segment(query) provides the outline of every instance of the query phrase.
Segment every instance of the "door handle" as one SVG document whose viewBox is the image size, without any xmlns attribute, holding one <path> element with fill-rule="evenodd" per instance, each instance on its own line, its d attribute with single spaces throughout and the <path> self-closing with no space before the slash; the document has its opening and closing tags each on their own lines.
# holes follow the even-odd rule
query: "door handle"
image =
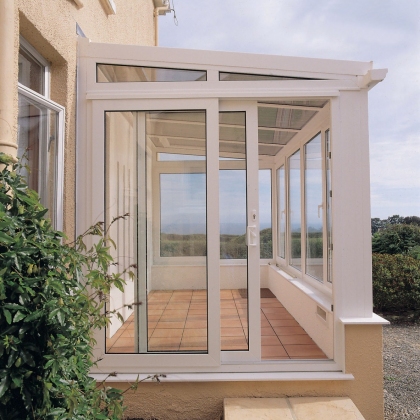
<svg viewBox="0 0 420 420">
<path fill-rule="evenodd" d="M 255 226 L 248 226 L 247 229 L 247 246 L 256 246 L 257 244 L 257 230 L 256 232 L 257 227 Z"/>
</svg>

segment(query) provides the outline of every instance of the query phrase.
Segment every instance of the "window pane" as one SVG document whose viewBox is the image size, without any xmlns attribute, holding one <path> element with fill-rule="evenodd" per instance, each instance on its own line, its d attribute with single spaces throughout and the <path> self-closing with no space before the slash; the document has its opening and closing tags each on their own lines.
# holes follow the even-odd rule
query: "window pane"
<svg viewBox="0 0 420 420">
<path fill-rule="evenodd" d="M 97 64 L 97 83 L 104 83 L 131 82 L 175 82 L 198 81 L 206 81 L 207 77 L 207 71 L 182 69 L 162 68 L 135 66 L 116 65 L 106 64 Z"/>
<path fill-rule="evenodd" d="M 278 236 L 278 244 L 277 248 L 279 257 L 285 259 L 286 231 L 286 211 L 285 188 L 285 172 L 284 165 L 277 170 L 278 205 L 277 207 L 278 215 L 277 213 Z"/>
<path fill-rule="evenodd" d="M 326 211 L 327 229 L 327 240 L 328 260 L 327 281 L 332 283 L 332 219 L 332 215 L 331 178 L 331 159 L 330 154 L 331 150 L 330 137 L 330 132 L 328 129 L 325 133 L 326 148 L 326 195 L 327 207 Z"/>
<path fill-rule="evenodd" d="M 160 181 L 161 224 L 160 243 L 160 257 L 166 257 L 197 256 L 206 256 L 206 177 L 204 173 L 178 173 L 176 174 L 160 174 Z"/>
<path fill-rule="evenodd" d="M 271 208 L 271 169 L 259 169 L 259 205 L 260 227 L 260 258 L 269 259 L 273 258 L 272 243 L 272 231 Z"/>
<path fill-rule="evenodd" d="M 301 202 L 300 157 L 300 150 L 299 150 L 289 158 L 289 215 L 290 248 L 290 264 L 299 270 L 301 270 Z"/>
<path fill-rule="evenodd" d="M 221 327 L 221 351 L 248 351 L 248 249 L 246 243 L 247 215 L 247 171 L 245 159 L 246 155 L 246 112 L 219 112 L 219 119 L 219 189 L 220 227 L 220 254 L 221 262 L 220 267 Z M 240 263 L 231 260 L 242 259 Z"/>
<path fill-rule="evenodd" d="M 251 74 L 243 73 L 239 73 L 219 72 L 219 81 L 255 81 L 278 80 L 302 80 L 300 79 L 309 80 L 320 80 L 318 79 L 303 78 L 295 77 L 283 76 L 273 75 Z"/>
<path fill-rule="evenodd" d="M 44 80 L 45 74 L 45 68 L 29 54 L 21 48 L 19 51 L 18 64 L 19 68 L 18 73 L 18 81 L 25 86 L 43 95 L 45 94 Z"/>
<path fill-rule="evenodd" d="M 322 157 L 321 134 L 319 134 L 305 145 L 305 204 L 306 238 L 306 273 L 321 281 L 323 280 L 323 194 L 322 171 Z"/>
<path fill-rule="evenodd" d="M 42 204 L 49 209 L 47 215 L 55 226 L 56 220 L 56 167 L 58 132 L 57 121 L 58 117 L 58 113 L 28 98 L 19 93 L 18 128 L 18 158 L 23 160 L 23 163 L 28 165 L 29 169 L 22 168 L 21 173 L 25 177 L 29 187 L 38 192 Z"/>
</svg>

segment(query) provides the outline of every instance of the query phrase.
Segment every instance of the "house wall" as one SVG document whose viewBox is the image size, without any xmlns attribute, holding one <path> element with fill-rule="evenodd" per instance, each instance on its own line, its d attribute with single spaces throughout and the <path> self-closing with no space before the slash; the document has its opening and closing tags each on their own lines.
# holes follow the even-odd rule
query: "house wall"
<svg viewBox="0 0 420 420">
<path fill-rule="evenodd" d="M 384 415 L 383 408 L 382 345 L 382 325 L 352 325 L 345 327 L 346 343 L 346 373 L 351 373 L 356 379 L 352 381 L 284 381 L 238 382 L 150 383 L 140 383 L 136 392 L 127 392 L 125 400 L 128 406 L 126 413 L 127 417 L 142 418 L 156 418 L 160 420 L 219 420 L 223 410 L 223 398 L 232 398 L 247 397 L 251 398 L 305 396 L 346 396 L 350 397 L 367 420 L 382 420 Z M 121 389 L 125 389 L 130 385 L 122 383 L 110 384 Z"/>
<path fill-rule="evenodd" d="M 100 0 L 93 0 L 83 1 L 84 6 L 79 9 L 73 0 L 39 0 L 35 1 L 21 0 L 15 0 L 15 55 L 14 71 L 11 78 L 15 87 L 18 77 L 18 61 L 19 33 L 46 59 L 51 63 L 51 99 L 66 108 L 65 136 L 64 211 L 64 224 L 63 229 L 70 238 L 74 236 L 75 228 L 75 160 L 76 90 L 77 41 L 76 28 L 76 22 L 80 26 L 84 33 L 91 41 L 124 44 L 155 45 L 155 37 L 153 13 L 154 9 L 153 0 L 115 0 L 117 14 L 108 16 Z M 14 99 L 14 117 L 13 121 L 17 121 L 18 104 L 16 91 Z M 16 134 L 17 122 L 12 129 Z"/>
</svg>

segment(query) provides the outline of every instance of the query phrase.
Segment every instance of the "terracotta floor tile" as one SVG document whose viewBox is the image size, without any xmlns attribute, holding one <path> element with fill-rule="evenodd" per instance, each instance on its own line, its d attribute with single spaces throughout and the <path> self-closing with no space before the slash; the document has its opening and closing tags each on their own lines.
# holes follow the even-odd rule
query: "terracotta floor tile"
<svg viewBox="0 0 420 420">
<path fill-rule="evenodd" d="M 237 315 L 238 313 L 237 309 L 235 308 L 221 308 L 221 314 L 224 315 Z"/>
<path fill-rule="evenodd" d="M 203 303 L 195 303 L 191 302 L 190 306 L 189 304 L 189 309 L 192 310 L 206 310 L 207 312 L 207 304 Z"/>
<path fill-rule="evenodd" d="M 181 340 L 180 336 L 179 338 L 175 337 L 157 337 L 155 338 L 153 337 L 148 340 L 148 348 L 152 348 L 156 349 L 162 347 L 171 347 L 169 346 L 175 347 L 180 345 Z"/>
<path fill-rule="evenodd" d="M 281 307 L 274 307 L 270 306 L 272 307 L 263 307 L 261 308 L 264 313 L 267 314 L 280 313 L 285 314 L 289 314 L 289 312 L 285 309 Z"/>
<path fill-rule="evenodd" d="M 293 319 L 286 319 L 288 320 L 280 319 L 271 319 L 270 321 L 266 321 L 272 326 L 275 327 L 279 326 L 290 327 L 298 327 L 299 325 L 299 323 Z"/>
<path fill-rule="evenodd" d="M 189 315 L 207 315 L 207 309 L 189 309 L 188 314 Z"/>
<path fill-rule="evenodd" d="M 184 302 L 186 303 L 168 303 L 168 304 L 165 308 L 165 310 L 188 310 L 190 307 L 191 306 L 189 302 Z"/>
<path fill-rule="evenodd" d="M 184 328 L 185 324 L 185 321 L 161 321 L 157 323 L 156 322 L 155 328 L 175 329 L 177 329 Z"/>
<path fill-rule="evenodd" d="M 221 322 L 221 327 L 232 327 L 230 328 L 234 327 L 238 328 L 243 326 L 239 318 L 235 318 L 237 319 L 222 319 Z"/>
<path fill-rule="evenodd" d="M 290 357 L 292 358 L 296 356 L 313 357 L 320 357 L 325 356 L 321 349 L 316 345 L 285 345 L 284 347 Z"/>
<path fill-rule="evenodd" d="M 193 347 L 199 346 L 208 348 L 207 347 L 207 337 L 204 337 L 197 336 L 193 337 L 182 337 L 181 346 L 182 347 L 190 346 Z"/>
<path fill-rule="evenodd" d="M 226 336 L 233 337 L 244 337 L 244 335 L 243 328 L 223 328 L 222 326 L 221 331 L 221 335 L 222 337 Z"/>
<path fill-rule="evenodd" d="M 185 331 L 181 328 L 177 329 L 167 329 L 161 328 L 163 329 L 155 329 L 152 338 L 164 337 L 167 338 L 178 337 L 182 337 L 183 331 Z"/>
<path fill-rule="evenodd" d="M 187 319 L 185 324 L 185 328 L 187 329 L 194 328 L 206 328 L 207 330 L 207 320 L 189 320 Z"/>
<path fill-rule="evenodd" d="M 302 334 L 306 334 L 306 333 L 304 329 L 300 327 L 288 327 L 278 326 L 273 328 L 276 334 L 280 336 L 289 335 Z"/>
<path fill-rule="evenodd" d="M 227 350 L 247 350 L 248 348 L 248 344 L 246 340 L 244 339 L 239 338 L 235 337 L 222 337 L 221 341 L 221 345 L 222 351 Z"/>
<path fill-rule="evenodd" d="M 158 322 L 159 321 L 151 321 L 149 322 L 148 323 L 148 329 L 154 329 L 156 326 Z"/>
<path fill-rule="evenodd" d="M 277 336 L 262 336 L 261 339 L 261 345 L 264 346 L 270 346 L 281 345 L 281 343 L 278 338 Z"/>
<path fill-rule="evenodd" d="M 287 311 L 285 312 L 270 313 L 269 318 L 269 320 L 277 319 L 292 320 L 294 319 L 292 315 L 290 315 Z"/>
<path fill-rule="evenodd" d="M 164 310 L 163 307 L 162 309 L 154 310 L 152 309 L 151 311 L 149 308 L 148 313 L 148 315 L 152 315 L 150 316 L 157 315 L 162 315 L 162 314 Z"/>
<path fill-rule="evenodd" d="M 273 329 L 274 328 L 268 327 L 262 327 L 261 330 L 261 336 L 276 335 L 276 334 Z"/>
<path fill-rule="evenodd" d="M 207 314 L 188 314 L 187 318 L 185 319 L 188 321 L 206 321 L 207 319 Z"/>
<path fill-rule="evenodd" d="M 135 336 L 134 330 L 131 330 L 128 329 L 124 330 L 120 336 L 120 338 L 130 338 L 134 340 L 134 336 Z"/>
<path fill-rule="evenodd" d="M 302 345 L 300 344 L 309 345 L 315 345 L 314 341 L 307 335 L 305 334 L 301 334 L 303 335 L 284 335 L 280 336 L 280 340 L 283 345 Z"/>
<path fill-rule="evenodd" d="M 133 337 L 119 337 L 118 341 L 119 342 L 115 344 L 114 347 L 117 346 L 119 347 L 132 346 L 134 347 L 134 341 Z"/>
<path fill-rule="evenodd" d="M 261 354 L 263 358 L 273 357 L 274 356 L 287 357 L 288 355 L 282 345 L 270 345 L 268 346 L 262 346 L 261 349 Z"/>
<path fill-rule="evenodd" d="M 161 317 L 162 316 L 152 315 L 147 317 L 149 323 L 150 322 L 159 321 L 159 320 Z"/>
<path fill-rule="evenodd" d="M 166 317 L 177 316 L 182 316 L 186 317 L 188 310 L 186 309 L 178 309 L 172 310 L 166 309 L 162 314 L 162 316 Z"/>
<path fill-rule="evenodd" d="M 207 337 L 207 330 L 205 329 L 185 329 L 182 336 L 183 338 L 194 337 Z"/>
</svg>

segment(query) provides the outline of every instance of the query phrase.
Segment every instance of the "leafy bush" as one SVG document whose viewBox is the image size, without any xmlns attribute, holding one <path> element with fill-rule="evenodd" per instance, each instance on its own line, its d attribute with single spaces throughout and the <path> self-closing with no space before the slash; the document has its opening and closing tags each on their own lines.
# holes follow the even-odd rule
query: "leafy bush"
<svg viewBox="0 0 420 420">
<path fill-rule="evenodd" d="M 411 250 L 417 246 L 420 246 L 420 226 L 413 224 L 392 224 L 374 234 L 372 240 L 372 250 L 374 253 L 397 254 L 408 254 Z M 413 253 L 413 256 L 418 254 Z"/>
<path fill-rule="evenodd" d="M 37 194 L 29 189 L 22 178 L 17 174 L 18 164 L 12 164 L 8 156 L 0 153 L 0 163 L 3 168 L 0 173 L 0 418 L 9 420 L 40 419 L 117 419 L 122 417 L 122 391 L 98 385 L 88 374 L 94 363 L 92 359 L 92 328 L 102 328 L 109 322 L 109 318 L 102 315 L 106 295 L 113 285 L 123 290 L 124 281 L 121 274 L 107 274 L 112 261 L 109 251 L 107 233 L 100 222 L 78 238 L 74 244 L 63 244 L 63 234 L 54 230 L 49 221 L 43 218 L 47 211 L 40 203 Z M 96 235 L 99 241 L 90 249 L 86 248 L 84 240 L 89 235 Z"/>
<path fill-rule="evenodd" d="M 382 254 L 374 253 L 372 257 L 373 269 L 373 298 L 375 310 L 389 312 L 420 311 L 420 261 L 408 256 L 399 254 L 395 255 Z"/>
</svg>

